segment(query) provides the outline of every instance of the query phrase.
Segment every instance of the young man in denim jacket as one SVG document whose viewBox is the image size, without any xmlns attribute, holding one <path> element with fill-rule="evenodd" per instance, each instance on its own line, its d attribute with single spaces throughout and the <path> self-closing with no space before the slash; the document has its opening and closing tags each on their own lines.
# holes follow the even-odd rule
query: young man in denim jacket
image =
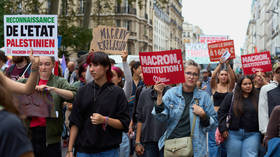
<svg viewBox="0 0 280 157">
<path fill-rule="evenodd" d="M 154 108 L 152 112 L 158 120 L 163 121 L 167 121 L 168 125 L 166 131 L 159 141 L 159 149 L 163 148 L 165 140 L 184 137 L 190 136 L 192 123 L 195 114 L 196 118 L 195 125 L 192 141 L 194 157 L 203 157 L 207 156 L 206 137 L 206 132 L 210 129 L 217 126 L 217 116 L 215 111 L 211 100 L 209 95 L 204 91 L 196 89 L 196 83 L 199 78 L 199 74 L 200 72 L 198 64 L 191 60 L 188 60 L 185 64 L 185 83 L 179 85 L 171 89 L 166 92 L 162 99 L 158 99 Z M 195 99 L 197 99 L 200 104 L 196 105 Z"/>
</svg>

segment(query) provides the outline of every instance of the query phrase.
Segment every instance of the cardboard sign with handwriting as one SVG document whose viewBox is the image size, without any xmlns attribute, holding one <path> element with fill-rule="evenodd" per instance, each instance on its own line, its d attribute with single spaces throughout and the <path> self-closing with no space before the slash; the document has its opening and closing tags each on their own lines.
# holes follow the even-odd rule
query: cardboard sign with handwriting
<svg viewBox="0 0 280 157">
<path fill-rule="evenodd" d="M 57 118 L 57 116 L 54 107 L 54 102 L 52 97 L 50 93 L 46 92 L 37 92 L 37 91 L 30 95 L 14 95 L 17 99 L 18 100 L 17 102 L 19 105 L 19 109 L 20 113 L 27 116 L 44 117 L 50 117 Z"/>
<path fill-rule="evenodd" d="M 99 26 L 95 28 L 93 28 L 93 38 L 91 42 L 90 50 L 96 51 L 100 51 L 104 52 L 108 54 L 120 54 L 126 51 L 127 51 L 127 41 L 129 36 L 129 32 L 125 29 L 127 28 L 115 27 L 103 26 Z"/>
</svg>

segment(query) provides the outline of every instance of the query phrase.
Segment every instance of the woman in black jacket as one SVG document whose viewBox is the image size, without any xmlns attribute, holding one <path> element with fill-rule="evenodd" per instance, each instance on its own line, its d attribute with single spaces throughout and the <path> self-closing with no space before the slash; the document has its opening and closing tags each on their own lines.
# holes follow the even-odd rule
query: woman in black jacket
<svg viewBox="0 0 280 157">
<path fill-rule="evenodd" d="M 234 93 L 229 93 L 224 99 L 218 112 L 219 126 L 219 130 L 222 134 L 222 136 L 226 139 L 227 155 L 229 157 L 239 157 L 243 156 L 250 157 L 258 157 L 258 151 L 260 140 L 260 133 L 258 132 L 259 128 L 258 123 L 258 102 L 257 95 L 255 91 L 252 78 L 248 76 L 243 76 L 238 80 Z M 229 121 L 229 126 L 227 126 L 227 117 L 228 113 L 231 117 Z"/>
</svg>

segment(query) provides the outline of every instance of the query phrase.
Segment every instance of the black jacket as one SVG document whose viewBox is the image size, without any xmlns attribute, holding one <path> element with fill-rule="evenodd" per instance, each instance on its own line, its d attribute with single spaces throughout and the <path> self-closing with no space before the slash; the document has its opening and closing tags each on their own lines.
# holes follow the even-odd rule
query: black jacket
<svg viewBox="0 0 280 157">
<path fill-rule="evenodd" d="M 100 88 L 94 81 L 80 88 L 75 98 L 73 105 L 73 109 L 69 119 L 70 119 L 70 125 L 76 125 L 79 129 L 78 135 L 76 139 L 76 147 L 78 152 L 91 153 L 97 153 L 116 148 L 118 148 L 122 140 L 122 131 L 128 130 L 129 123 L 130 121 L 128 107 L 128 103 L 123 90 L 119 87 L 114 85 L 111 83 L 106 83 Z M 90 116 L 94 113 L 98 113 L 104 116 L 106 116 L 120 120 L 123 125 L 125 129 L 123 130 L 114 129 L 108 125 L 105 131 L 101 125 L 94 125 L 91 123 Z"/>
<path fill-rule="evenodd" d="M 271 114 L 273 109 L 274 109 L 275 106 L 280 105 L 280 88 L 279 86 L 275 88 L 269 91 L 268 91 L 267 95 L 268 101 L 269 117 L 270 117 Z"/>
<path fill-rule="evenodd" d="M 230 113 L 231 115 L 230 125 L 229 126 L 229 130 L 238 130 L 242 128 L 243 129 L 247 132 L 257 132 L 259 131 L 258 120 L 258 114 L 256 109 L 252 102 L 250 97 L 243 99 L 243 114 L 242 114 L 239 116 L 235 115 L 233 109 L 234 111 L 234 107 L 233 105 Z M 226 118 L 229 112 L 232 100 L 233 93 L 228 93 L 222 102 L 219 110 L 218 111 L 218 119 L 219 123 L 218 127 L 220 132 L 223 133 L 223 132 L 228 130 L 228 128 L 226 126 Z"/>
</svg>

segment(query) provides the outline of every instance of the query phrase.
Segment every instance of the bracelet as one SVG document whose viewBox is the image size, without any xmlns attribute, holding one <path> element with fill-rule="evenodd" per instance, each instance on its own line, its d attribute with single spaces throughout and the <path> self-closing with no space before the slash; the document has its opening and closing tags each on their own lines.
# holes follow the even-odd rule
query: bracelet
<svg viewBox="0 0 280 157">
<path fill-rule="evenodd" d="M 72 150 L 68 151 L 70 150 L 67 150 L 67 153 L 74 152 Z"/>
<path fill-rule="evenodd" d="M 108 121 L 109 117 L 107 116 L 105 116 L 103 125 L 102 126 L 104 131 L 106 131 L 106 128 L 108 124 Z"/>
<path fill-rule="evenodd" d="M 137 142 L 136 141 L 135 146 L 139 145 L 143 145 L 139 142 Z"/>
</svg>

